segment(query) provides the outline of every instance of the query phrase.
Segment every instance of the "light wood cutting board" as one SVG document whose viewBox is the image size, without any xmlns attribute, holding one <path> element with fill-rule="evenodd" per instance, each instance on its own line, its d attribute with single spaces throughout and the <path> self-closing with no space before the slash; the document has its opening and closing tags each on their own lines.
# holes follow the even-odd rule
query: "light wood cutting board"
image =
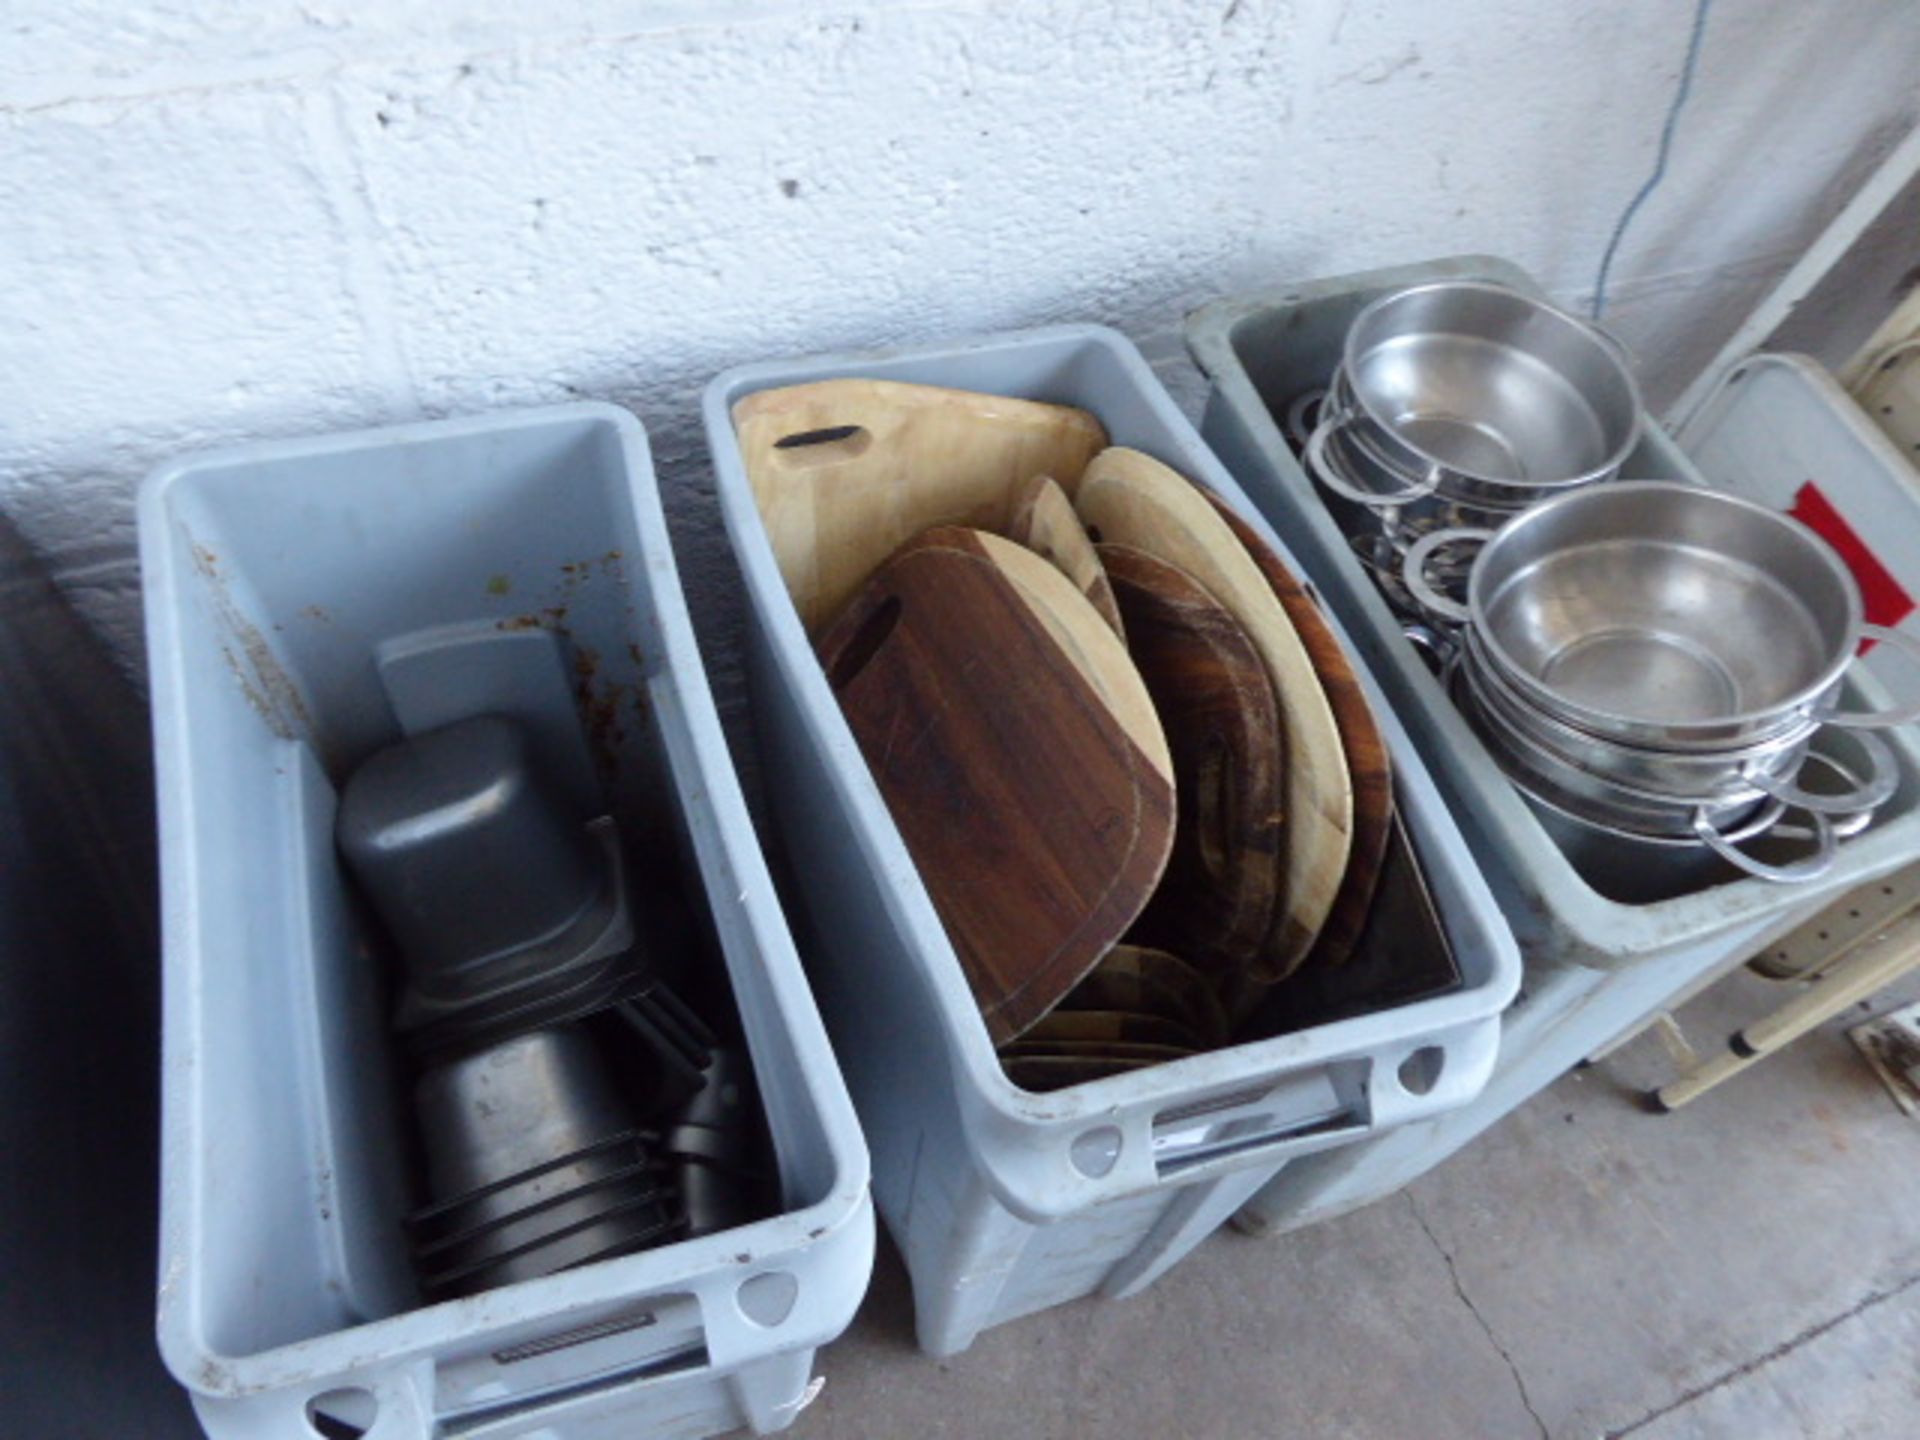
<svg viewBox="0 0 1920 1440">
<path fill-rule="evenodd" d="M 1074 480 L 1107 439 L 1098 421 L 1084 411 L 1019 399 L 886 381 L 838 379 L 758 392 L 739 400 L 732 413 L 747 472 L 776 560 L 808 634 L 815 637 L 894 549 L 930 527 L 953 524 L 1004 532 L 1017 487 L 1038 474 Z"/>
<path fill-rule="evenodd" d="M 1125 638 L 1124 625 L 1105 571 L 1066 494 L 1052 478 L 1041 474 L 1023 483 L 1015 493 L 1006 537 L 1041 556 L 1062 571 L 1116 633 Z"/>
<path fill-rule="evenodd" d="M 1116 542 L 1147 552 L 1189 574 L 1235 617 L 1261 654 L 1278 701 L 1285 740 L 1287 809 L 1283 891 L 1274 926 L 1252 978 L 1277 981 L 1296 968 L 1310 951 L 1331 910 L 1346 871 L 1353 820 L 1353 797 L 1338 726 L 1305 646 L 1256 564 L 1197 486 L 1143 452 L 1117 447 L 1100 452 L 1087 466 L 1073 492 L 1077 512 L 1095 542 Z"/>
<path fill-rule="evenodd" d="M 1352 841 L 1346 872 L 1328 919 L 1308 959 L 1312 965 L 1339 966 L 1349 958 L 1366 927 L 1393 828 L 1393 785 L 1389 753 L 1370 704 L 1347 655 L 1311 593 L 1247 523 L 1216 497 L 1208 497 L 1262 572 L 1307 649 L 1338 724 L 1353 793 Z"/>
<path fill-rule="evenodd" d="M 1055 1006 L 1131 924 L 1157 884 L 1173 841 L 1174 799 L 1170 760 L 1146 691 L 1119 641 L 1063 575 L 1031 552 L 981 531 L 942 526 L 909 542 L 884 563 L 817 643 L 822 664 L 961 962 L 994 1043 L 1010 1041 Z"/>
</svg>

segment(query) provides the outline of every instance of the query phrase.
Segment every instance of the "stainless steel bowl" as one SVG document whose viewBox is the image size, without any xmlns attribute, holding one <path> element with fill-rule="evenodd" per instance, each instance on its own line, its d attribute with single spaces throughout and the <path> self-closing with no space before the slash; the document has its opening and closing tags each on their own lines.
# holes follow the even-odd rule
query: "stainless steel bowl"
<svg viewBox="0 0 1920 1440">
<path fill-rule="evenodd" d="M 1767 739 L 1806 724 L 1835 693 L 1861 635 L 1861 601 L 1853 577 L 1830 547 L 1797 522 L 1755 503 L 1701 486 L 1638 480 L 1577 492 L 1535 507 L 1482 547 L 1468 584 L 1468 609 L 1491 666 L 1545 711 L 1598 736 L 1664 749 L 1722 749 Z"/>
<path fill-rule="evenodd" d="M 1417 286 L 1379 298 L 1359 312 L 1346 334 L 1341 363 L 1321 425 L 1344 422 L 1360 452 L 1401 476 L 1426 477 L 1459 500 L 1513 503 L 1517 491 L 1534 492 L 1588 484 L 1614 474 L 1638 440 L 1642 416 L 1638 391 L 1618 346 L 1593 326 L 1508 288 L 1481 282 L 1447 281 Z"/>
<path fill-rule="evenodd" d="M 1819 878 L 1832 866 L 1839 842 L 1861 832 L 1873 822 L 1873 810 L 1840 817 L 1807 811 L 1803 820 L 1788 820 L 1792 807 L 1770 800 L 1740 823 L 1720 831 L 1704 821 L 1694 838 L 1651 835 L 1586 819 L 1518 779 L 1513 782 L 1558 848 L 1597 889 L 1617 900 L 1638 904 L 1668 898 L 1749 875 L 1777 883 L 1795 883 Z M 1857 787 L 1861 779 L 1848 762 L 1834 752 L 1815 749 L 1812 758 L 1837 787 Z M 1839 739 L 1841 732 L 1828 731 L 1822 740 Z"/>
<path fill-rule="evenodd" d="M 1557 762 L 1510 728 L 1475 686 L 1462 647 L 1448 675 L 1449 692 L 1496 762 L 1537 815 L 1558 848 L 1603 892 L 1635 903 L 1682 893 L 1741 873 L 1784 884 L 1818 878 L 1832 865 L 1838 842 L 1871 825 L 1884 786 L 1877 776 L 1893 777 L 1892 754 L 1878 737 L 1861 730 L 1824 728 L 1816 733 L 1793 782 L 1776 794 L 1761 794 L 1749 801 L 1706 803 L 1639 793 Z M 1782 824 L 1789 813 L 1803 818 Z"/>
<path fill-rule="evenodd" d="M 1667 754 L 1600 742 L 1522 706 L 1475 662 L 1473 637 L 1468 632 L 1458 651 L 1455 699 L 1506 769 L 1540 780 L 1568 807 L 1592 818 L 1653 833 L 1689 833 L 1692 812 L 1706 806 L 1717 825 L 1745 813 L 1764 798 L 1802 810 L 1846 818 L 1872 812 L 1892 796 L 1900 779 L 1891 749 L 1871 732 L 1817 728 L 1787 744 L 1774 743 L 1722 754 Z M 1803 771 L 1822 781 L 1814 786 L 1801 783 Z M 1825 747 L 1821 756 L 1811 753 L 1816 739 Z"/>
<path fill-rule="evenodd" d="M 1798 859 L 1754 861 L 1765 868 L 1761 878 L 1787 883 L 1817 879 L 1832 866 L 1838 836 L 1823 816 L 1813 828 L 1781 824 L 1786 808 L 1774 801 L 1718 839 L 1724 850 L 1690 837 L 1650 836 L 1584 819 L 1516 780 L 1515 786 L 1555 845 L 1596 890 L 1625 903 L 1649 903 L 1690 893 L 1756 873 L 1742 847 L 1783 849 L 1793 842 L 1812 841 L 1814 849 Z"/>
<path fill-rule="evenodd" d="M 1452 680 L 1452 697 L 1505 775 L 1533 793 L 1544 795 L 1560 808 L 1589 821 L 1650 836 L 1689 838 L 1694 835 L 1696 814 L 1703 812 L 1717 828 L 1734 828 L 1768 801 L 1768 796 L 1750 784 L 1735 783 L 1714 794 L 1695 796 L 1669 795 L 1636 787 L 1586 768 L 1535 742 L 1490 696 L 1484 680 L 1462 654 Z"/>
<path fill-rule="evenodd" d="M 1304 466 L 1327 491 L 1359 509 L 1361 515 L 1381 531 L 1399 533 L 1403 544 L 1430 529 L 1451 525 L 1500 524 L 1560 489 L 1480 483 L 1466 490 L 1444 473 L 1430 486 L 1424 472 L 1408 476 L 1369 449 L 1360 430 L 1343 424 L 1337 412 L 1329 410 L 1327 423 L 1310 434 L 1303 458 Z M 1336 376 L 1336 393 L 1343 388 Z"/>
<path fill-rule="evenodd" d="M 1761 742 L 1717 751 L 1672 751 L 1623 744 L 1590 734 L 1541 711 L 1487 663 L 1483 642 L 1470 629 L 1462 634 L 1460 664 L 1480 703 L 1514 730 L 1522 742 L 1567 766 L 1631 792 L 1686 801 L 1733 801 L 1763 794 L 1839 813 L 1877 806 L 1890 796 L 1898 780 L 1888 751 L 1875 740 L 1865 755 L 1870 774 L 1861 792 L 1843 797 L 1804 797 L 1793 781 L 1820 726 L 1812 722 Z"/>
</svg>

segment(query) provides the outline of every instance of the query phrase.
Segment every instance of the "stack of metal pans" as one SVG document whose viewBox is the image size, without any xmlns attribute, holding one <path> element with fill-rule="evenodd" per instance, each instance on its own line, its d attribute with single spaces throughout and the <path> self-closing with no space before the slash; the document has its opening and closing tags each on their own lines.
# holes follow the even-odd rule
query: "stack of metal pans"
<svg viewBox="0 0 1920 1440">
<path fill-rule="evenodd" d="M 1498 528 L 1542 500 L 1613 478 L 1639 438 L 1642 412 L 1638 392 L 1618 343 L 1589 324 L 1503 286 L 1451 280 L 1417 286 L 1379 298 L 1360 312 L 1347 332 L 1342 357 L 1304 446 L 1305 466 L 1327 493 L 1335 517 L 1391 602 L 1410 620 L 1445 623 L 1423 599 L 1430 589 L 1458 597 L 1472 559 L 1466 546 L 1447 556 L 1426 550 L 1414 586 L 1407 583 L 1407 559 L 1412 547 L 1431 531 Z"/>
<path fill-rule="evenodd" d="M 1451 674 L 1454 697 L 1501 765 L 1571 850 L 1634 847 L 1653 860 L 1716 856 L 1744 872 L 1783 882 L 1815 878 L 1832 864 L 1836 839 L 1865 825 L 1898 783 L 1890 752 L 1870 730 L 1920 718 L 1920 708 L 1848 714 L 1837 707 L 1844 676 L 1863 636 L 1917 649 L 1898 633 L 1864 623 L 1858 588 L 1842 560 L 1809 529 L 1758 504 L 1702 487 L 1644 480 L 1579 491 L 1534 508 L 1485 540 L 1472 567 L 1466 604 L 1430 597 L 1462 631 Z M 1813 852 L 1784 862 L 1762 859 L 1741 846 L 1767 836 L 1811 841 Z"/>
</svg>

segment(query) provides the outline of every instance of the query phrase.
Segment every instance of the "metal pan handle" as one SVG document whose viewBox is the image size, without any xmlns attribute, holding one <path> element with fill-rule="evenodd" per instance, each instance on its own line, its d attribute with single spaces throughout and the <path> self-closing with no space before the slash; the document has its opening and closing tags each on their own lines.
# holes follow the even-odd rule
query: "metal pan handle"
<svg viewBox="0 0 1920 1440">
<path fill-rule="evenodd" d="M 1361 486 L 1349 476 L 1331 454 L 1328 447 L 1333 435 L 1354 418 L 1351 410 L 1338 406 L 1330 393 L 1322 405 L 1320 420 L 1306 440 L 1303 457 L 1308 472 L 1321 484 L 1342 498 L 1372 509 L 1392 508 L 1424 498 L 1437 488 L 1445 472 L 1443 467 L 1433 464 L 1422 479 L 1404 488 L 1391 491 L 1378 491 Z"/>
<path fill-rule="evenodd" d="M 1838 712 L 1821 716 L 1822 723 L 1842 728 L 1860 730 L 1885 728 L 1912 723 L 1920 718 L 1920 698 L 1883 711 L 1857 712 Z M 1870 623 L 1860 626 L 1862 636 L 1897 648 L 1910 660 L 1920 666 L 1920 640 L 1904 632 L 1885 626 Z"/>
<path fill-rule="evenodd" d="M 1403 637 L 1419 656 L 1430 672 L 1449 684 L 1458 655 L 1458 646 L 1427 625 L 1408 623 L 1402 626 Z"/>
<path fill-rule="evenodd" d="M 1694 811 L 1692 826 L 1695 838 L 1731 865 L 1747 874 L 1776 883 L 1801 883 L 1820 878 L 1831 868 L 1837 854 L 1837 842 L 1833 825 L 1826 814 L 1815 811 L 1809 812 L 1815 849 L 1813 854 L 1801 860 L 1778 865 L 1767 863 L 1747 854 L 1715 827 L 1706 808 Z"/>
<path fill-rule="evenodd" d="M 1875 809 L 1889 799 L 1898 785 L 1899 776 L 1890 748 L 1878 736 L 1861 729 L 1850 736 L 1862 754 L 1861 774 L 1850 769 L 1843 771 L 1827 757 L 1811 753 L 1804 757 L 1792 780 L 1771 778 L 1763 773 L 1751 773 L 1746 778 L 1754 787 L 1788 805 L 1807 812 L 1828 815 L 1850 815 Z M 1807 790 L 1797 783 L 1799 776 L 1811 762 L 1820 764 L 1853 782 L 1853 789 L 1837 793 L 1822 793 Z"/>
<path fill-rule="evenodd" d="M 1464 625 L 1471 621 L 1468 607 L 1442 593 L 1427 578 L 1428 564 L 1435 553 L 1446 546 L 1476 542 L 1483 544 L 1497 532 L 1487 527 L 1447 527 L 1426 533 L 1410 547 L 1403 560 L 1401 574 L 1402 581 L 1415 602 L 1424 612 L 1452 623 Z"/>
<path fill-rule="evenodd" d="M 1283 428 L 1288 439 L 1293 445 L 1304 450 L 1323 407 L 1330 403 L 1329 390 L 1322 388 L 1305 391 L 1294 398 L 1286 408 Z"/>
</svg>

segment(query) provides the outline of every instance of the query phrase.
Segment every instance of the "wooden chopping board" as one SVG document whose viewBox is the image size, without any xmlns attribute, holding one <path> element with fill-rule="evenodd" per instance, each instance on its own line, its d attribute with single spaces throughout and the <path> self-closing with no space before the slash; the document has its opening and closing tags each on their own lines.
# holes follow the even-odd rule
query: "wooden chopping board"
<svg viewBox="0 0 1920 1440">
<path fill-rule="evenodd" d="M 1077 512 L 1095 542 L 1121 543 L 1142 550 L 1188 573 L 1234 616 L 1260 653 L 1276 696 L 1285 742 L 1287 807 L 1283 890 L 1274 925 L 1253 978 L 1277 981 L 1302 963 L 1328 917 L 1346 870 L 1354 802 L 1338 726 L 1307 651 L 1258 567 L 1200 490 L 1179 474 L 1142 452 L 1116 447 L 1101 452 L 1090 462 L 1073 492 Z"/>
<path fill-rule="evenodd" d="M 956 951 L 995 1043 L 1008 1042 L 1054 1007 L 1132 923 L 1158 882 L 1172 844 L 1174 801 L 1171 761 L 1148 695 L 1119 641 L 1063 575 L 1031 552 L 982 531 L 942 526 L 909 542 L 884 563 L 817 643 L 822 664 Z"/>
<path fill-rule="evenodd" d="M 1352 840 L 1346 872 L 1324 927 L 1308 959 L 1314 965 L 1341 965 L 1352 953 L 1367 923 L 1393 828 L 1393 789 L 1390 757 L 1372 708 L 1345 652 L 1312 594 L 1245 521 L 1215 496 L 1207 496 L 1262 573 L 1305 646 L 1338 725 L 1353 796 Z"/>
<path fill-rule="evenodd" d="M 1051 477 L 1040 474 L 1023 483 L 1016 491 L 1005 537 L 1043 557 L 1066 575 L 1116 633 L 1125 638 L 1124 624 L 1104 569 L 1066 494 Z"/>
<path fill-rule="evenodd" d="M 1176 957 L 1161 950 L 1124 944 L 1115 946 L 1062 1003 L 1062 1009 L 1124 1009 L 1167 1015 L 1194 1030 L 1209 1048 L 1228 1043 L 1229 1023 L 1214 990 L 1202 974 Z"/>
<path fill-rule="evenodd" d="M 1042 1042 L 1139 1043 L 1164 1044 L 1197 1052 L 1208 1043 L 1192 1028 L 1168 1016 L 1126 1011 L 1076 1010 L 1058 1008 L 1043 1017 L 1023 1035 L 1020 1043 L 1034 1044 Z"/>
<path fill-rule="evenodd" d="M 1210 971 L 1238 971 L 1258 964 L 1274 919 L 1282 880 L 1286 771 L 1277 703 L 1259 652 L 1232 615 L 1187 573 L 1131 546 L 1108 542 L 1097 551 L 1120 607 L 1131 657 L 1158 712 L 1172 756 L 1178 811 L 1173 851 L 1160 886 L 1129 937 L 1188 957 Z"/>
<path fill-rule="evenodd" d="M 737 402 L 732 414 L 749 479 L 778 565 L 807 632 L 815 637 L 895 548 L 932 526 L 955 524 L 1005 531 L 1016 487 L 1038 474 L 1074 479 L 1107 440 L 1099 422 L 1082 410 L 1005 397 L 886 381 L 837 379 L 759 392 Z"/>
</svg>

